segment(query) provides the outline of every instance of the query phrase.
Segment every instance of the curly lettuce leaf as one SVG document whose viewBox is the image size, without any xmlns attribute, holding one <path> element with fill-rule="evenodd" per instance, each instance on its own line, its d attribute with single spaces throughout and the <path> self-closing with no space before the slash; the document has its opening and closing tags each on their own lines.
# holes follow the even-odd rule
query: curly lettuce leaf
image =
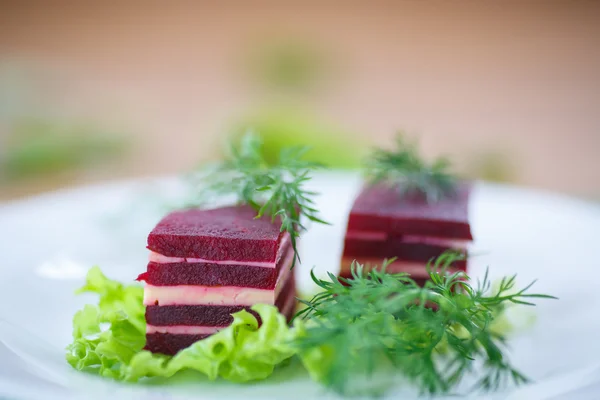
<svg viewBox="0 0 600 400">
<path fill-rule="evenodd" d="M 95 293 L 99 295 L 98 310 L 103 313 L 118 312 L 123 312 L 134 326 L 144 334 L 146 325 L 144 313 L 145 309 L 143 305 L 143 290 L 141 286 L 136 284 L 124 285 L 120 282 L 109 279 L 102 272 L 99 267 L 93 267 L 88 272 L 85 285 L 76 292 L 77 294 L 84 293 Z"/>
<path fill-rule="evenodd" d="M 276 366 L 296 353 L 296 349 L 291 345 L 298 329 L 289 327 L 284 316 L 279 313 L 276 307 L 268 305 L 256 305 L 252 307 L 262 321 L 260 327 L 256 316 L 244 310 L 233 314 L 234 320 L 230 326 L 211 336 L 190 346 L 172 357 L 156 354 L 143 350 L 145 342 L 145 324 L 142 288 L 136 285 L 125 285 L 107 278 L 95 267 L 89 271 L 85 284 L 77 293 L 92 292 L 100 295 L 98 306 L 87 305 L 75 314 L 73 321 L 73 343 L 67 347 L 67 361 L 76 369 L 95 373 L 118 380 L 134 382 L 145 377 L 170 377 L 183 370 L 192 370 L 202 373 L 212 380 L 221 378 L 234 382 L 243 382 L 265 379 L 272 374 Z"/>
<path fill-rule="evenodd" d="M 93 267 L 87 274 L 86 283 L 77 293 L 92 292 L 101 295 L 98 306 L 87 305 L 81 310 L 76 313 L 73 319 L 73 342 L 67 348 L 66 358 L 70 365 L 79 370 L 94 371 L 101 375 L 118 379 L 122 376 L 122 370 L 131 360 L 134 355 L 143 349 L 145 342 L 145 325 L 142 287 L 135 285 L 125 285 L 107 278 L 98 267 Z"/>
</svg>

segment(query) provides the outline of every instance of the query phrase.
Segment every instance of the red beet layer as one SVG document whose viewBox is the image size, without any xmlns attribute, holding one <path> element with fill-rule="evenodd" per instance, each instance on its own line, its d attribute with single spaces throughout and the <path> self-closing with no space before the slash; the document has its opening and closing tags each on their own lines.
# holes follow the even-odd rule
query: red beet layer
<svg viewBox="0 0 600 400">
<path fill-rule="evenodd" d="M 194 343 L 211 335 L 207 334 L 181 334 L 159 333 L 146 334 L 146 344 L 144 349 L 152 352 L 153 353 L 159 353 L 167 355 L 175 355 L 180 350 L 188 347 Z"/>
<path fill-rule="evenodd" d="M 217 286 L 233 286 L 266 289 L 274 289 L 281 268 L 290 268 L 290 265 L 283 265 L 288 257 L 287 252 L 293 251 L 290 243 L 282 254 L 275 268 L 233 265 L 222 265 L 211 263 L 172 263 L 164 264 L 152 262 L 148 264 L 147 271 L 139 275 L 137 280 L 142 280 L 149 284 L 157 286 L 192 285 Z"/>
<path fill-rule="evenodd" d="M 472 240 L 472 236 L 468 219 L 468 207 L 470 191 L 470 185 L 466 183 L 461 183 L 454 196 L 445 198 L 435 203 L 427 203 L 423 196 L 417 195 L 403 195 L 399 190 L 380 185 L 366 186 L 355 201 L 350 214 L 348 224 L 348 230 L 381 231 L 391 234 L 401 234 Z"/>
<path fill-rule="evenodd" d="M 421 287 L 425 285 L 425 282 L 429 279 L 421 278 L 413 278 L 413 279 L 417 284 L 417 285 L 421 286 Z M 348 273 L 343 273 L 339 274 L 338 278 L 352 279 L 352 276 L 350 272 L 346 272 Z M 348 286 L 348 284 L 344 282 L 341 282 L 345 285 Z"/>
<path fill-rule="evenodd" d="M 210 336 L 209 334 L 197 334 L 199 335 L 186 334 L 152 333 L 146 335 L 146 344 L 145 349 L 155 353 L 159 353 L 169 355 L 175 355 L 178 351 L 187 347 L 198 341 Z M 287 320 L 290 321 L 294 313 L 294 307 L 285 314 Z M 259 324 L 262 323 L 258 314 L 251 310 L 248 310 L 257 317 Z"/>
<path fill-rule="evenodd" d="M 413 277 L 421 278 L 422 277 L 428 277 L 429 275 L 427 271 L 427 263 L 420 261 L 407 261 L 397 260 L 388 265 L 386 271 L 389 273 L 407 272 L 412 273 Z M 365 257 L 356 259 L 352 258 L 343 257 L 339 274 L 343 275 L 351 271 L 352 262 L 356 260 L 359 263 L 363 265 L 366 271 L 367 271 L 373 268 L 380 268 L 383 260 L 379 258 L 369 258 Z M 467 259 L 459 264 L 455 262 L 449 265 L 447 271 L 451 273 L 458 271 L 467 271 Z M 406 263 L 415 264 L 417 265 L 406 265 Z"/>
<path fill-rule="evenodd" d="M 421 243 L 409 243 L 403 242 L 401 238 L 389 238 L 384 241 L 369 241 L 358 239 L 346 238 L 343 255 L 344 258 L 355 258 L 359 260 L 362 257 L 375 258 L 377 257 L 382 259 L 395 257 L 401 261 L 412 261 L 427 262 L 433 258 L 436 258 L 450 248 L 446 246 Z M 466 267 L 466 260 L 461 260 L 454 263 L 458 267 Z"/>
<path fill-rule="evenodd" d="M 194 305 L 183 305 L 153 306 L 151 305 L 146 307 L 145 317 L 146 321 L 149 325 L 160 326 L 185 325 L 192 326 L 227 326 L 233 321 L 231 314 L 242 310 L 243 309 L 249 310 L 249 307 L 239 306 L 216 306 Z"/>
<path fill-rule="evenodd" d="M 237 206 L 208 210 L 192 209 L 173 212 L 161 220 L 148 236 L 148 249 L 166 256 L 173 257 L 200 258 L 219 261 L 226 260 L 268 262 L 272 262 L 276 260 L 280 240 L 282 236 L 279 222 L 273 223 L 270 218 L 266 217 L 255 219 L 256 212 L 251 206 Z"/>
<path fill-rule="evenodd" d="M 150 305 L 146 307 L 145 315 L 146 321 L 149 325 L 160 326 L 184 325 L 193 326 L 227 326 L 234 320 L 230 315 L 243 309 L 250 311 L 250 307 L 240 306 L 191 305 L 177 305 L 159 306 Z M 289 298 L 296 295 L 294 278 L 292 278 L 284 285 L 275 302 L 275 306 L 281 310 L 285 305 Z"/>
</svg>

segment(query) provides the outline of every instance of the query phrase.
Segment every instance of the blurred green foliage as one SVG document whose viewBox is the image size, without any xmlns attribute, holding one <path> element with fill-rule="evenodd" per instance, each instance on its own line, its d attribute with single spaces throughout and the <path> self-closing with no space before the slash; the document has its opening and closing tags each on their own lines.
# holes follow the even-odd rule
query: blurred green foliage
<svg viewBox="0 0 600 400">
<path fill-rule="evenodd" d="M 337 125 L 320 120 L 316 117 L 319 113 L 310 109 L 314 106 L 314 98 L 310 96 L 313 89 L 320 89 L 325 77 L 334 71 L 330 53 L 323 50 L 318 42 L 289 37 L 270 38 L 256 46 L 251 46 L 245 65 L 253 83 L 265 90 L 260 96 L 259 101 L 263 104 L 263 108 L 236 119 L 228 139 L 235 141 L 248 130 L 252 130 L 262 138 L 265 155 L 269 162 L 275 162 L 282 148 L 297 145 L 306 145 L 312 148 L 305 158 L 310 161 L 318 161 L 334 168 L 359 168 L 368 150 L 367 144 L 354 133 L 349 132 Z"/>
<path fill-rule="evenodd" d="M 120 156 L 127 150 L 127 143 L 122 137 L 106 132 L 93 124 L 72 122 L 41 118 L 21 118 L 11 124 L 8 136 L 0 154 L 0 175 L 9 181 L 43 175 L 47 175 L 85 167 Z"/>
<path fill-rule="evenodd" d="M 231 139 L 235 141 L 245 132 L 249 129 L 260 135 L 264 143 L 264 150 L 267 160 L 274 163 L 282 147 L 298 145 L 309 145 L 312 149 L 304 158 L 310 161 L 316 161 L 324 163 L 329 167 L 346 169 L 360 167 L 369 149 L 368 144 L 364 143 L 362 139 L 350 132 L 345 131 L 334 125 L 319 121 L 314 118 L 299 113 L 299 112 L 271 110 L 241 119 L 234 127 Z"/>
<path fill-rule="evenodd" d="M 473 156 L 472 160 L 470 164 L 470 169 L 472 177 L 494 182 L 514 182 L 518 180 L 518 170 L 515 158 L 510 152 L 494 150 L 495 151 L 484 151 Z"/>
<path fill-rule="evenodd" d="M 255 81 L 267 87 L 288 90 L 304 90 L 315 85 L 327 71 L 327 59 L 324 53 L 313 43 L 290 39 L 280 39 L 274 41 L 270 41 L 259 46 L 253 47 L 248 62 L 248 70 Z"/>
</svg>

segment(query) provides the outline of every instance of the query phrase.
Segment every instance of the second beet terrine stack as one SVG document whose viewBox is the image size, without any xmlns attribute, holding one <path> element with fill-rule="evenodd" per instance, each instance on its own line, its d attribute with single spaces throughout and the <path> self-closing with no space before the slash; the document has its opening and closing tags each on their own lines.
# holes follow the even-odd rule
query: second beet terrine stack
<svg viewBox="0 0 600 400">
<path fill-rule="evenodd" d="M 382 264 L 382 259 L 396 257 L 396 261 L 388 267 L 387 272 L 406 272 L 421 285 L 428 277 L 426 266 L 429 261 L 450 249 L 466 252 L 467 245 L 472 241 L 468 212 L 469 198 L 471 187 L 466 183 L 460 183 L 453 196 L 449 196 L 433 203 L 427 202 L 424 196 L 416 194 L 406 194 L 397 188 L 381 185 L 365 186 L 355 201 L 349 216 L 340 273 L 340 277 L 349 277 L 351 272 L 350 268 L 352 261 L 356 260 L 368 267 Z M 467 270 L 467 260 L 459 260 L 452 265 L 453 270 Z"/>
</svg>

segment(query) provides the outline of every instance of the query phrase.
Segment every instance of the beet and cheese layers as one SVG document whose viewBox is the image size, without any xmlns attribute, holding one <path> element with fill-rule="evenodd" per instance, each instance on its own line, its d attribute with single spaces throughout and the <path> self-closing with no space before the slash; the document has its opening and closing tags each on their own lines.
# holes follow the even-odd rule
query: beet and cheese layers
<svg viewBox="0 0 600 400">
<path fill-rule="evenodd" d="M 192 209 L 173 212 L 160 221 L 148 236 L 148 248 L 151 252 L 146 272 L 137 278 L 146 282 L 144 290 L 144 304 L 146 308 L 146 349 L 153 352 L 171 355 L 229 325 L 233 320 L 231 314 L 249 307 L 258 303 L 275 305 L 289 320 L 295 311 L 295 282 L 292 267 L 294 255 L 289 233 L 280 231 L 280 224 L 267 217 L 256 219 L 256 211 L 249 206 L 235 206 L 208 210 Z"/>
<path fill-rule="evenodd" d="M 435 202 L 427 202 L 424 196 L 406 194 L 399 190 L 388 185 L 368 185 L 363 188 L 353 205 L 349 217 L 342 258 L 340 276 L 350 278 L 352 261 L 356 260 L 367 268 L 374 265 L 381 265 L 383 260 L 395 257 L 395 261 L 388 266 L 387 272 L 408 272 L 415 281 L 422 283 L 429 277 L 426 268 L 428 261 L 451 249 L 466 253 L 468 244 L 473 240 L 470 227 L 468 212 L 471 187 L 468 183 L 459 183 L 456 188 L 454 195 L 445 197 Z M 467 270 L 467 259 L 456 261 L 449 270 Z"/>
</svg>

